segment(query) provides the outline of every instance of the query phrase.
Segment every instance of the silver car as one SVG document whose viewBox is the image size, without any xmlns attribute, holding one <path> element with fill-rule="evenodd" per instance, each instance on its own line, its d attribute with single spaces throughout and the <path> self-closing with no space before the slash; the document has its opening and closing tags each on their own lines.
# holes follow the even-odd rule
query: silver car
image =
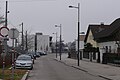
<svg viewBox="0 0 120 80">
<path fill-rule="evenodd" d="M 15 63 L 15 65 L 16 69 L 21 68 L 25 69 L 29 69 L 32 70 L 33 69 L 33 65 L 32 58 L 28 55 L 23 55 L 23 54 L 19 56 L 18 57 Z"/>
</svg>

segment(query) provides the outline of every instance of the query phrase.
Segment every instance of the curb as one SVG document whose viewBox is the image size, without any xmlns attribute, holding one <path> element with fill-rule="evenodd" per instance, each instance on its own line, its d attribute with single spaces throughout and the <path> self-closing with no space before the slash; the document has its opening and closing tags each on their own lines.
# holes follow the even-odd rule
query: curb
<svg viewBox="0 0 120 80">
<path fill-rule="evenodd" d="M 98 75 L 99 77 L 109 80 L 114 80 L 109 78 L 108 78 L 102 75 Z"/>
<path fill-rule="evenodd" d="M 89 72 L 86 70 L 79 68 L 81 67 L 74 66 L 70 66 L 72 67 L 80 70 L 84 72 Z"/>
<path fill-rule="evenodd" d="M 21 80 L 26 80 L 28 76 L 30 71 L 28 70 L 22 78 Z"/>
<path fill-rule="evenodd" d="M 103 75 L 99 74 L 94 74 L 88 71 L 89 70 L 81 69 L 80 67 L 72 65 L 70 65 L 62 61 L 60 61 L 56 59 L 53 59 L 64 64 L 67 66 L 69 66 L 77 69 L 87 73 L 91 75 L 96 76 L 103 78 L 107 80 L 114 80 L 112 79 L 111 79 Z"/>
</svg>

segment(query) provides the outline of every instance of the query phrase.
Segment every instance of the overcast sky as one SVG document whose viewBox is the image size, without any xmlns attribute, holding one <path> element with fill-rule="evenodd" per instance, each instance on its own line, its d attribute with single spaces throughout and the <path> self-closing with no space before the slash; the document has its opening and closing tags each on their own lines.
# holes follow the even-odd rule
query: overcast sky
<svg viewBox="0 0 120 80">
<path fill-rule="evenodd" d="M 120 17 L 120 0 L 8 0 L 8 10 L 11 12 L 8 14 L 8 18 L 9 28 L 14 27 L 18 28 L 18 30 L 21 30 L 21 27 L 18 25 L 23 22 L 24 24 L 24 30 L 28 30 L 31 34 L 33 34 L 37 32 L 41 32 L 46 35 L 50 35 L 54 37 L 52 38 L 55 38 L 55 35 L 51 34 L 54 32 L 58 32 L 59 34 L 59 28 L 55 28 L 55 24 L 59 25 L 62 24 L 62 37 L 65 42 L 69 42 L 74 40 L 77 36 L 77 9 L 71 9 L 67 6 L 72 5 L 77 6 L 79 1 L 80 5 L 80 31 L 83 32 L 83 31 L 86 32 L 89 24 L 99 24 L 102 22 L 104 22 L 104 24 L 109 24 L 115 20 L 116 19 Z M 5 13 L 5 0 L 0 0 L 0 15 L 4 15 Z M 56 39 L 52 39 L 54 40 Z"/>
</svg>

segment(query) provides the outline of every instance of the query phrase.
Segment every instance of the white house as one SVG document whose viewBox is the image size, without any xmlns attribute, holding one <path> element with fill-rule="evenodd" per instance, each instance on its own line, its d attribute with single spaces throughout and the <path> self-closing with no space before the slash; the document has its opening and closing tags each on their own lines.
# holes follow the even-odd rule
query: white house
<svg viewBox="0 0 120 80">
<path fill-rule="evenodd" d="M 100 59 L 102 63 L 103 53 L 109 52 L 107 53 L 117 53 L 117 46 L 115 41 L 111 41 L 109 42 L 104 42 L 98 43 L 99 47 L 99 50 L 101 54 L 100 55 Z"/>
<path fill-rule="evenodd" d="M 87 31 L 87 33 L 85 39 L 85 43 L 91 43 L 94 47 L 98 47 L 99 49 L 100 55 L 96 55 L 100 60 L 100 62 L 103 62 L 104 55 L 103 57 L 104 53 L 119 53 L 118 50 L 118 46 L 120 49 L 120 18 L 119 18 L 114 21 L 109 25 L 104 25 L 103 23 L 100 25 L 89 25 L 89 27 Z M 94 38 L 89 38 L 90 36 L 89 37 L 90 32 L 91 30 L 92 36 Z M 94 44 L 93 42 L 94 40 Z"/>
<path fill-rule="evenodd" d="M 84 43 L 85 35 L 79 35 L 79 39 L 80 37 L 79 42 L 79 50 L 83 50 L 84 48 Z M 78 40 L 76 40 L 76 52 L 78 49 Z"/>
<path fill-rule="evenodd" d="M 79 48 L 80 54 L 80 58 L 81 60 L 83 55 L 84 43 L 85 35 L 83 34 L 81 35 L 79 35 Z M 76 53 L 78 50 L 78 40 L 76 40 L 76 46 L 75 44 L 76 48 Z"/>
</svg>

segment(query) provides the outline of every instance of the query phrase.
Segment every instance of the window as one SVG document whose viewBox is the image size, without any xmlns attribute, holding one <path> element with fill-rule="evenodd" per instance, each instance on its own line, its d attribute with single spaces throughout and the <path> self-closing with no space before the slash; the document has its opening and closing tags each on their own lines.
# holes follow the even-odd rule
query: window
<svg viewBox="0 0 120 80">
<path fill-rule="evenodd" d="M 111 54 L 111 46 L 109 46 L 109 51 Z"/>
<path fill-rule="evenodd" d="M 108 53 L 108 46 L 105 46 L 106 53 Z"/>
</svg>

